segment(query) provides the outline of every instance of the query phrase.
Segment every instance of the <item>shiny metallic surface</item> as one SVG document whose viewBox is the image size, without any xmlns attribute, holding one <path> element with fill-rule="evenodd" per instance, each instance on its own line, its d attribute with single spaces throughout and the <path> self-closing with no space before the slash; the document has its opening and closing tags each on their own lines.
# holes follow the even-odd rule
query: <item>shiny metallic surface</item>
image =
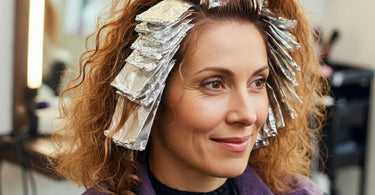
<svg viewBox="0 0 375 195">
<path fill-rule="evenodd" d="M 295 27 L 296 23 L 296 20 L 289 20 L 281 17 L 277 17 L 271 10 L 263 5 L 264 1 L 260 1 L 262 7 L 260 13 L 261 19 L 266 25 L 265 29 L 264 29 L 269 40 L 267 44 L 269 49 L 269 63 L 272 80 L 271 78 L 272 83 L 267 85 L 267 89 L 269 92 L 269 100 L 270 104 L 269 115 L 266 122 L 258 135 L 256 145 L 255 143 L 255 148 L 263 147 L 269 143 L 269 139 L 277 134 L 277 128 L 281 128 L 285 127 L 284 118 L 281 107 L 281 105 L 291 119 L 295 118 L 296 114 L 293 108 L 290 104 L 290 102 L 297 101 L 302 104 L 302 101 L 295 91 L 294 88 L 298 86 L 295 70 L 300 71 L 301 69 L 288 52 L 294 52 L 294 49 L 300 49 L 300 45 L 290 31 L 290 29 Z M 279 102 L 277 97 L 280 97 L 281 102 Z M 286 79 L 281 79 L 280 77 L 284 77 Z"/>
<path fill-rule="evenodd" d="M 270 93 L 271 94 L 269 98 L 270 100 L 270 105 L 272 108 L 275 114 L 275 119 L 276 127 L 279 128 L 284 128 L 285 126 L 284 118 L 281 110 L 280 105 L 278 101 L 274 91 L 272 87 L 268 84 L 267 85 L 268 89 Z"/>
<path fill-rule="evenodd" d="M 113 141 L 117 144 L 125 147 L 130 149 L 137 150 L 141 151 L 145 149 L 151 130 L 152 126 L 161 97 L 161 93 L 159 93 L 157 100 L 153 102 L 153 104 L 147 107 L 143 106 L 140 106 L 131 113 L 125 123 L 118 132 L 115 133 L 112 137 Z M 124 107 L 125 97 L 119 96 L 119 98 L 116 106 L 116 110 L 112 120 L 110 128 L 104 132 L 107 136 L 112 133 L 115 129 L 121 118 L 123 107 Z M 163 89 L 165 85 L 163 85 L 162 88 Z"/>
<path fill-rule="evenodd" d="M 187 12 L 192 5 L 191 3 L 181 0 L 165 0 L 160 2 L 146 11 L 136 16 L 136 20 L 138 21 L 147 22 L 151 24 L 150 26 L 167 26 L 172 24 L 175 23 L 180 20 L 182 15 Z"/>
<path fill-rule="evenodd" d="M 125 98 L 140 105 L 133 113 L 131 113 L 120 131 L 119 131 L 111 137 L 115 143 L 133 150 L 144 150 L 146 146 L 153 122 L 169 72 L 171 71 L 175 64 L 173 57 L 179 49 L 180 43 L 187 33 L 193 26 L 188 23 L 192 20 L 187 18 L 189 15 L 188 11 L 192 4 L 179 0 L 165 0 L 152 7 L 148 10 L 136 16 L 136 20 L 140 22 L 135 29 L 139 36 L 132 45 L 133 52 L 129 55 L 123 68 L 111 83 L 118 90 L 119 98 L 113 118 L 109 129 L 105 131 L 105 135 L 109 135 L 119 123 L 124 104 Z"/>
<path fill-rule="evenodd" d="M 209 9 L 212 8 L 219 7 L 224 5 L 229 2 L 227 1 L 229 0 L 201 0 L 200 3 L 201 4 L 207 4 Z"/>
</svg>

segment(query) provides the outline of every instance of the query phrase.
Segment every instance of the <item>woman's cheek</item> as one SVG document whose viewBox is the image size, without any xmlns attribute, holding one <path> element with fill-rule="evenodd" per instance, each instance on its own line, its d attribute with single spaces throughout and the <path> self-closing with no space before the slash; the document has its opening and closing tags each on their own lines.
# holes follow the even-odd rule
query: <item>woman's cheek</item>
<svg viewBox="0 0 375 195">
<path fill-rule="evenodd" d="M 269 103 L 267 94 L 265 92 L 265 94 L 255 100 L 257 102 L 256 105 L 257 118 L 259 123 L 261 123 L 261 125 L 263 125 L 267 119 L 268 115 L 268 113 Z"/>
<path fill-rule="evenodd" d="M 185 96 L 187 101 L 181 102 L 177 109 L 176 116 L 181 120 L 185 121 L 186 125 L 193 126 L 203 131 L 210 130 L 216 126 L 223 120 L 223 116 L 225 113 L 226 102 L 222 98 L 208 97 L 197 97 L 191 96 L 190 98 Z"/>
</svg>

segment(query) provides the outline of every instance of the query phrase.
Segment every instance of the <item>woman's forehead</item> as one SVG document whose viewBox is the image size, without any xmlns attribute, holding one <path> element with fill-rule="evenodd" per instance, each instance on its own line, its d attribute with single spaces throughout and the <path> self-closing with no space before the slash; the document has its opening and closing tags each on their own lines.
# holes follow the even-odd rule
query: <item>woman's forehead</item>
<svg viewBox="0 0 375 195">
<path fill-rule="evenodd" d="M 238 64 L 257 65 L 262 66 L 267 64 L 267 56 L 266 47 L 262 36 L 259 30 L 250 22 L 245 23 L 232 21 L 230 22 L 219 22 L 214 24 L 200 32 L 199 36 L 191 47 L 194 51 L 188 51 L 192 53 L 184 58 L 184 62 L 189 65 L 191 69 L 197 69 L 204 68 L 208 66 L 230 66 L 228 67 Z"/>
</svg>

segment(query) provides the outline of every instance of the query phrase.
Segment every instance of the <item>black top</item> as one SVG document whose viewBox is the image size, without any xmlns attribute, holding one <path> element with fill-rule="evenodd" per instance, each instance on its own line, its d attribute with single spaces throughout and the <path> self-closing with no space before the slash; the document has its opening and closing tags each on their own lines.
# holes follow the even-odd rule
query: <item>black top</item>
<svg viewBox="0 0 375 195">
<path fill-rule="evenodd" d="M 215 190 L 210 192 L 205 193 L 197 192 L 192 192 L 184 191 L 173 189 L 158 181 L 148 168 L 148 174 L 152 185 L 154 190 L 155 190 L 156 195 L 237 195 L 237 193 L 234 185 L 228 178 L 227 180 L 224 184 Z"/>
</svg>

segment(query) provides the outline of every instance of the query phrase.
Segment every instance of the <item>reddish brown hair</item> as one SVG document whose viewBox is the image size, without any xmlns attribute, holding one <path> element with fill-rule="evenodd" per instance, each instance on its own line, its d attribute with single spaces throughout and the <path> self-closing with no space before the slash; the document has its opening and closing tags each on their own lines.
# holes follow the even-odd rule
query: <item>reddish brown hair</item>
<svg viewBox="0 0 375 195">
<path fill-rule="evenodd" d="M 86 51 L 82 56 L 79 75 L 62 94 L 69 97 L 69 104 L 62 107 L 62 117 L 66 122 L 62 129 L 63 134 L 57 134 L 55 138 L 60 150 L 55 163 L 56 169 L 61 175 L 87 187 L 96 187 L 111 194 L 123 194 L 130 193 L 132 187 L 139 183 L 137 168 L 146 152 L 136 154 L 136 161 L 131 161 L 129 157 L 132 151 L 114 144 L 109 137 L 104 136 L 103 131 L 108 128 L 115 108 L 116 100 L 115 89 L 109 85 L 124 65 L 125 60 L 131 52 L 130 46 L 138 36 L 134 30 L 137 23 L 134 19 L 136 15 L 156 4 L 160 0 L 135 0 L 124 4 L 114 1 L 110 16 L 111 20 L 99 28 L 96 38 L 96 49 Z M 258 173 L 275 194 L 285 193 L 296 187 L 292 182 L 298 175 L 308 175 L 310 170 L 311 155 L 313 154 L 312 140 L 316 139 L 322 116 L 322 95 L 320 90 L 322 85 L 318 62 L 313 49 L 313 32 L 308 23 L 301 5 L 297 0 L 271 0 L 268 4 L 271 10 L 280 16 L 291 19 L 296 19 L 298 23 L 293 32 L 302 47 L 292 54 L 297 63 L 301 66 L 302 70 L 297 73 L 297 79 L 300 86 L 296 89 L 304 104 L 291 103 L 297 114 L 297 120 L 286 119 L 286 128 L 280 129 L 277 136 L 271 139 L 269 146 L 252 152 L 249 163 Z M 194 37 L 199 36 L 199 30 L 212 21 L 226 19 L 256 22 L 256 15 L 249 12 L 253 0 L 242 0 L 238 4 L 234 0 L 226 7 L 221 8 L 215 13 L 204 8 L 199 8 L 200 11 L 196 12 L 196 25 L 184 40 L 176 57 L 180 62 L 194 44 Z M 122 125 L 128 115 L 135 107 L 133 103 L 127 102 L 122 121 Z M 99 182 L 106 182 L 111 187 L 104 189 Z M 313 129 L 311 123 L 313 117 L 316 124 Z M 209 20 L 200 23 L 205 18 Z"/>
</svg>

